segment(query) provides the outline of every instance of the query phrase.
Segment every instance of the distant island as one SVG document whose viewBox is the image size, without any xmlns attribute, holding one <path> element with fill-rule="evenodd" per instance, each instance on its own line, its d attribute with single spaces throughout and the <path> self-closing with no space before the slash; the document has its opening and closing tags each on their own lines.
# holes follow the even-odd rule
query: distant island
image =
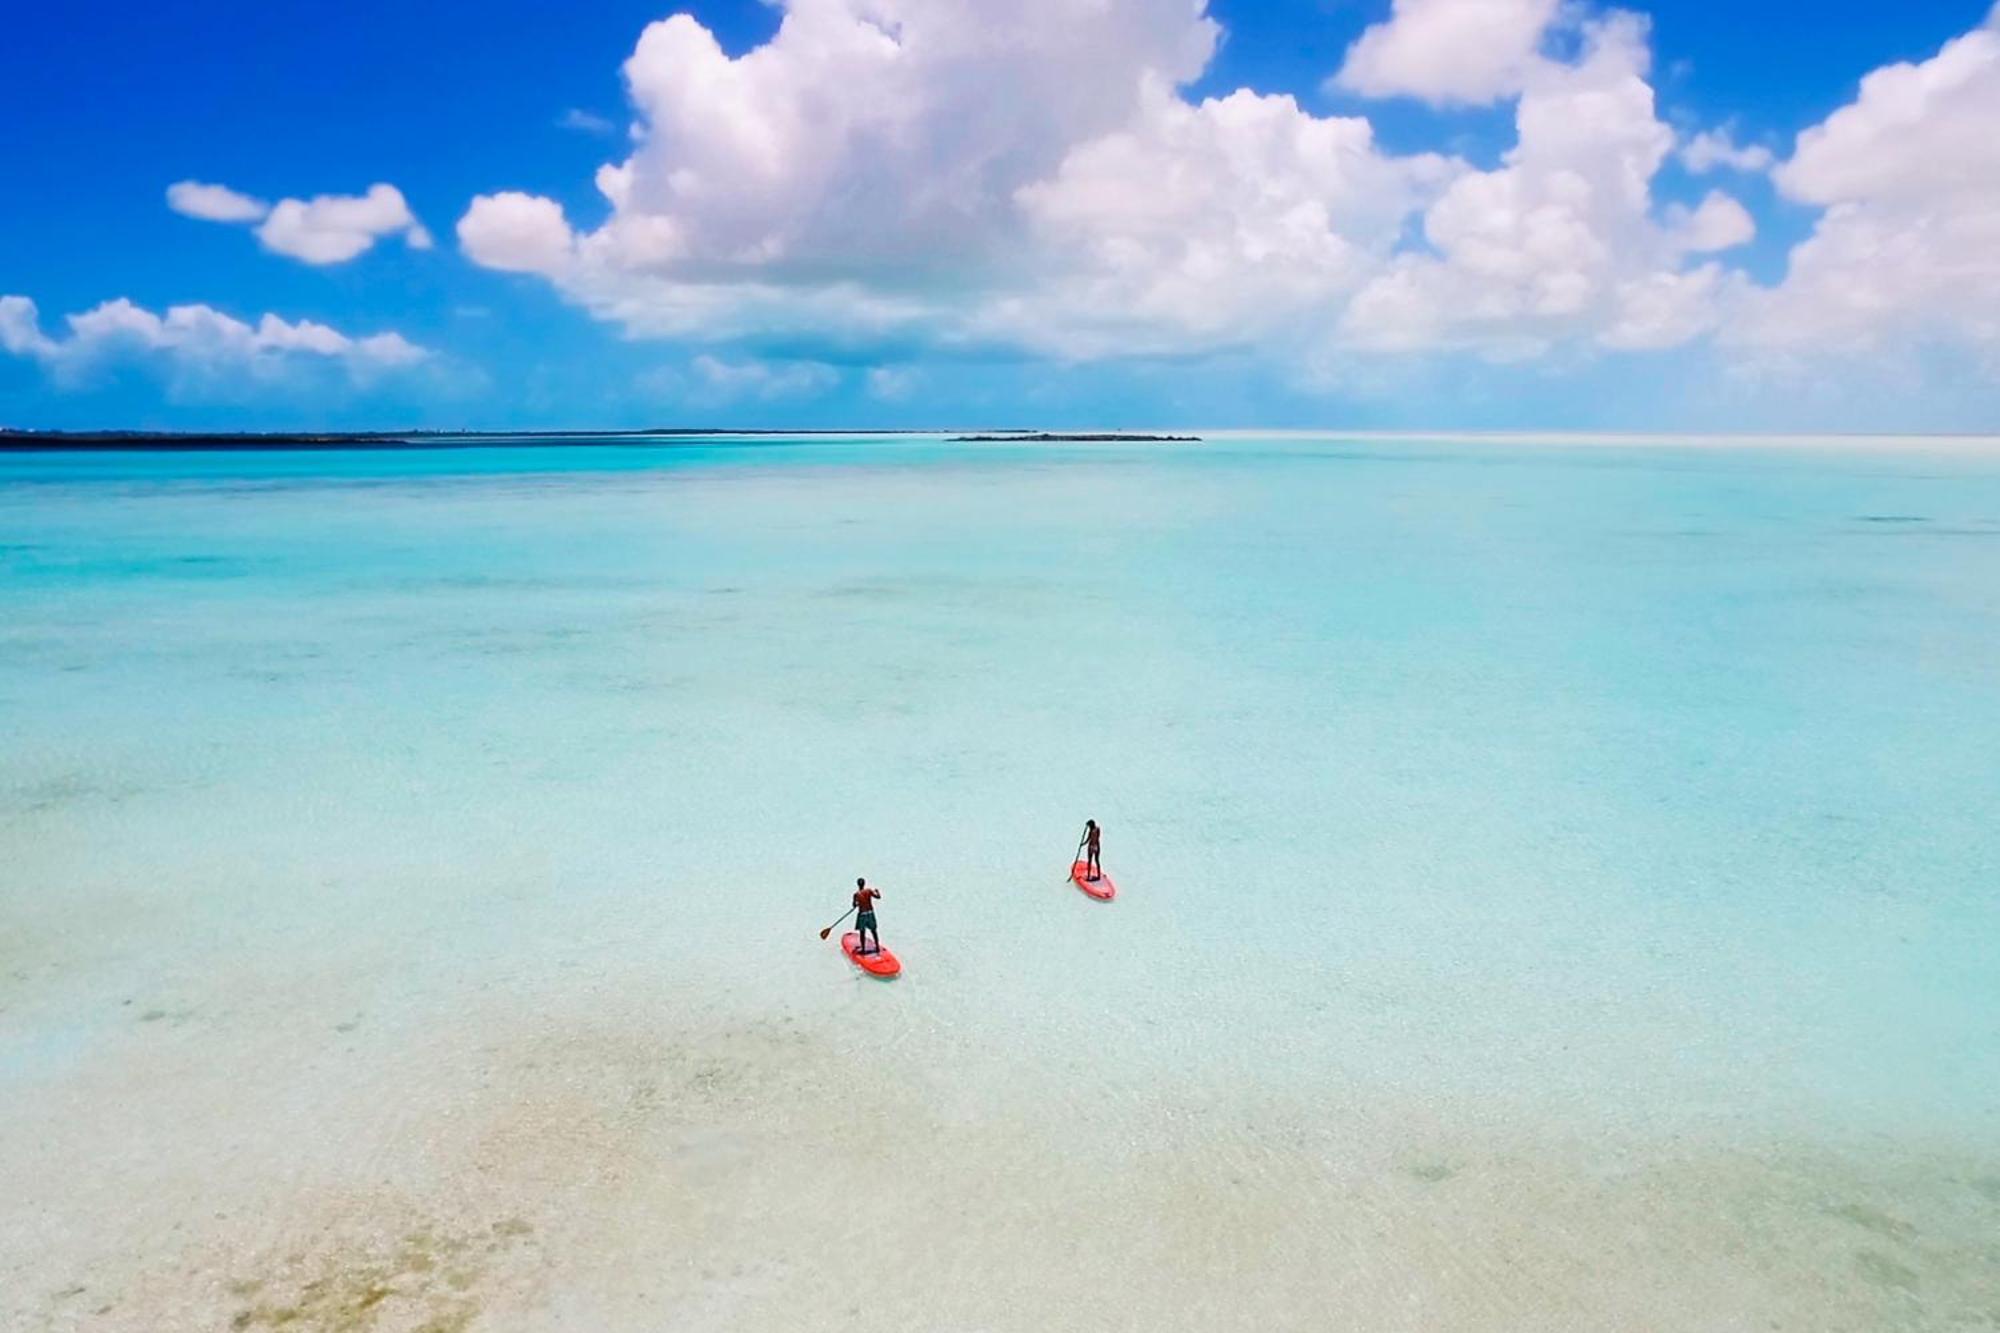
<svg viewBox="0 0 2000 1333">
<path fill-rule="evenodd" d="M 597 445 L 650 443 L 667 440 L 936 435 L 943 432 L 906 429 L 813 429 L 803 430 L 669 427 L 631 430 L 480 431 L 440 430 L 326 432 L 179 432 L 115 430 L 52 431 L 0 428 L 0 452 L 123 451 L 254 451 L 435 449 L 516 447 L 572 443 Z M 1197 442 L 1198 436 L 1113 433 L 1070 433 L 1020 430 L 948 436 L 949 442 Z"/>
<path fill-rule="evenodd" d="M 1081 433 L 1017 432 L 1010 433 L 963 435 L 950 437 L 951 442 L 1200 442 L 1200 436 L 1166 435 L 1135 433 Z"/>
<path fill-rule="evenodd" d="M 630 430 L 476 431 L 440 430 L 325 432 L 177 432 L 109 430 L 93 431 L 46 431 L 0 428 L 0 452 L 130 450 L 195 451 L 434 449 L 527 446 L 566 442 L 596 444 L 643 443 L 663 439 L 681 439 L 913 434 L 918 432 L 897 430 L 863 431 L 667 427 Z"/>
</svg>

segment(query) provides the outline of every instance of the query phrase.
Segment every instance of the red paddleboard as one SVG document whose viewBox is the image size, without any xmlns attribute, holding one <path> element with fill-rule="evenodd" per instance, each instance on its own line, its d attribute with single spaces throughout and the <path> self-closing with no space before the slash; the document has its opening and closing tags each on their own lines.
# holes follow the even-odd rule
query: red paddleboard
<svg viewBox="0 0 2000 1333">
<path fill-rule="evenodd" d="M 1087 861 L 1079 860 L 1072 863 L 1071 880 L 1080 889 L 1092 898 L 1102 901 L 1111 901 L 1116 896 L 1116 888 L 1111 878 L 1100 870 L 1098 878 L 1094 881 L 1088 878 L 1089 870 Z"/>
<path fill-rule="evenodd" d="M 896 977 L 900 972 L 900 963 L 894 954 L 885 948 L 866 954 L 857 953 L 861 937 L 858 932 L 848 931 L 841 936 L 841 946 L 846 955 L 860 968 L 874 976 L 886 979 Z"/>
</svg>

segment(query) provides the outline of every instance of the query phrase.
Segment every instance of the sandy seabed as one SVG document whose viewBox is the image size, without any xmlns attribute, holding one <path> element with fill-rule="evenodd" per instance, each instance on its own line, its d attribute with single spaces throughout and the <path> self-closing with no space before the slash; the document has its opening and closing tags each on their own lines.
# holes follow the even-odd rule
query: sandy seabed
<svg viewBox="0 0 2000 1333">
<path fill-rule="evenodd" d="M 1875 1329 L 2000 1327 L 2000 1162 L 1940 1144 L 1779 1142 L 1521 1122 L 1476 1100 L 1384 1098 L 1328 1086 L 1319 1099 L 1127 1084 L 1104 1069 L 1022 1069 L 923 1019 L 921 984 L 858 982 L 832 1015 L 657 1017 L 676 997 L 636 976 L 595 980 L 579 994 L 470 996 L 448 1024 L 383 1034 L 366 1017 L 296 1011 L 286 1023 L 133 1005 L 117 1058 L 24 1092 L 1 1114 L 0 1170 L 9 1198 L 0 1227 L 0 1325 L 26 1330 L 349 1330 L 850 1328 Z"/>
</svg>

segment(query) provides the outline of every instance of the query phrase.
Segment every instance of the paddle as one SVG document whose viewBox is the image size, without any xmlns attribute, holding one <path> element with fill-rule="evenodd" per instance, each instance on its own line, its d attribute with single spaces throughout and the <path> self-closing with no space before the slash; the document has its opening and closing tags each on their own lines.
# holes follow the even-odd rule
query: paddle
<svg viewBox="0 0 2000 1333">
<path fill-rule="evenodd" d="M 829 936 L 832 929 L 844 922 L 856 909 L 852 905 L 836 922 L 821 930 L 818 936 L 825 941 Z"/>
<path fill-rule="evenodd" d="M 1066 881 L 1075 879 L 1075 865 L 1078 860 L 1082 859 L 1082 855 L 1087 838 L 1087 833 L 1080 841 L 1073 855 L 1071 866 L 1066 873 Z"/>
</svg>

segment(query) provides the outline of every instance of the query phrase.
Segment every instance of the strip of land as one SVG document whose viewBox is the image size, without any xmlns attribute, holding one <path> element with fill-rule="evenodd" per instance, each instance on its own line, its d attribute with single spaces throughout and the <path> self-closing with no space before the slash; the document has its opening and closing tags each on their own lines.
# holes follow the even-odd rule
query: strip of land
<svg viewBox="0 0 2000 1333">
<path fill-rule="evenodd" d="M 204 433 L 120 431 L 25 431 L 0 429 L 0 452 L 97 451 L 116 450 L 199 451 L 426 449 L 656 443 L 665 440 L 919 434 L 913 431 L 869 431 L 673 428 L 614 431 L 581 430 L 517 432 L 443 431 Z"/>
<path fill-rule="evenodd" d="M 1200 436 L 1127 433 L 1065 433 L 1043 432 L 1013 432 L 952 436 L 949 442 L 1007 442 L 1011 443 L 1104 442 L 1140 443 L 1159 442 L 1199 442 Z"/>
</svg>

